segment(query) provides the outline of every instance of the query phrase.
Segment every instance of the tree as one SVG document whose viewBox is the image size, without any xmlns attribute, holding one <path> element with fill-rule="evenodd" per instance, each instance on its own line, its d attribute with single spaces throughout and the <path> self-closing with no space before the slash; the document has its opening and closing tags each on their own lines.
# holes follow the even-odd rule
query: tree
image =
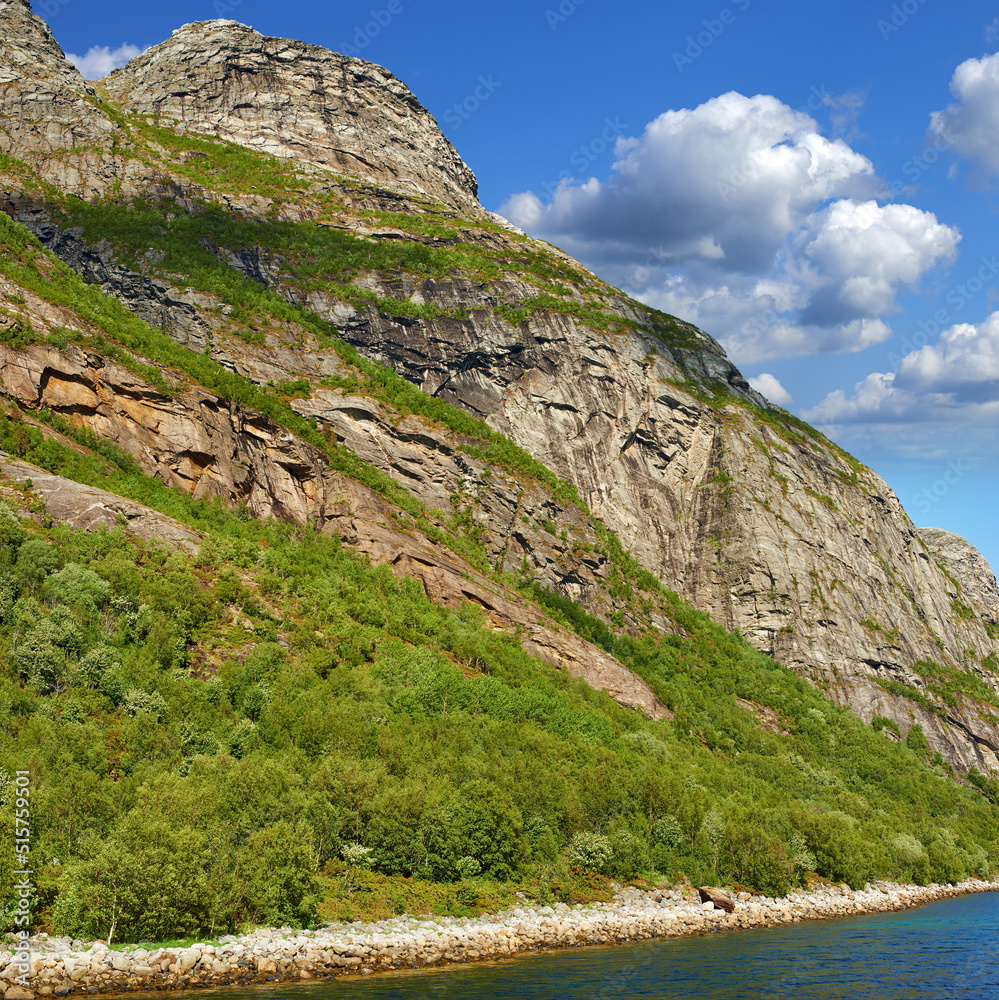
<svg viewBox="0 0 999 1000">
<path fill-rule="evenodd" d="M 51 575 L 46 582 L 47 588 L 63 603 L 69 606 L 82 606 L 87 613 L 92 613 L 108 604 L 111 598 L 111 585 L 94 572 L 75 563 L 68 563 L 63 569 Z"/>
<path fill-rule="evenodd" d="M 203 835 L 187 827 L 173 832 L 164 821 L 132 813 L 108 839 L 83 846 L 84 859 L 69 867 L 64 890 L 56 902 L 53 919 L 60 932 L 76 936 L 114 940 L 152 940 L 193 935 L 207 928 L 211 901 L 207 876 L 211 859 Z"/>
<path fill-rule="evenodd" d="M 57 551 L 47 543 L 39 539 L 31 539 L 21 543 L 17 557 L 17 569 L 26 589 L 32 592 L 52 573 L 59 569 L 59 559 Z"/>
<path fill-rule="evenodd" d="M 311 926 L 317 919 L 316 905 L 321 893 L 316 871 L 316 862 L 311 841 L 311 830 L 305 822 L 281 821 L 253 834 L 245 847 L 249 858 L 248 875 L 245 891 L 247 908 L 255 919 L 272 926 L 285 925 L 301 928 Z"/>
<path fill-rule="evenodd" d="M 929 754 L 929 745 L 921 725 L 915 722 L 910 728 L 906 737 L 906 745 L 922 758 Z"/>
</svg>

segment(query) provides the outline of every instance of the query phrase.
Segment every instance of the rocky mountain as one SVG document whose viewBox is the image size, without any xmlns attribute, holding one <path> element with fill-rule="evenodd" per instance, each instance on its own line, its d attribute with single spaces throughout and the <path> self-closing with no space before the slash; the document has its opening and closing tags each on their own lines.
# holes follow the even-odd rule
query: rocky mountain
<svg viewBox="0 0 999 1000">
<path fill-rule="evenodd" d="M 527 645 L 654 716 L 668 711 L 644 683 L 599 649 L 548 619 L 515 588 L 529 582 L 631 636 L 680 629 L 656 579 L 868 720 L 889 720 L 903 734 L 919 722 L 932 747 L 958 769 L 999 770 L 999 685 L 995 580 L 981 556 L 955 535 L 916 529 L 888 485 L 833 443 L 753 391 L 709 334 L 629 299 L 556 248 L 524 236 L 477 204 L 475 177 L 410 91 L 381 67 L 223 21 L 192 23 L 94 86 L 84 83 L 24 0 L 1 2 L 0 206 L 82 277 L 188 351 L 159 357 L 137 334 L 125 352 L 101 339 L 97 315 L 46 300 L 10 273 L 2 280 L 8 330 L 31 328 L 33 337 L 7 335 L 0 366 L 4 391 L 26 411 L 53 413 L 118 444 L 148 472 L 199 497 L 219 496 L 261 515 L 310 521 L 412 577 L 440 602 L 476 601 Z"/>
</svg>

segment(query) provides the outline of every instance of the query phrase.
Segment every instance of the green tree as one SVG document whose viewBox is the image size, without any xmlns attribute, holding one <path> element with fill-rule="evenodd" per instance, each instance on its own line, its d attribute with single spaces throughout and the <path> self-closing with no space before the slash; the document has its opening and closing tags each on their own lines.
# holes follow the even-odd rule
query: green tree
<svg viewBox="0 0 999 1000">
<path fill-rule="evenodd" d="M 927 756 L 930 748 L 922 727 L 919 723 L 914 723 L 910 728 L 906 737 L 906 745 L 921 757 Z"/>
<path fill-rule="evenodd" d="M 192 935 L 206 926 L 211 900 L 207 879 L 211 858 L 203 835 L 187 827 L 173 832 L 164 821 L 132 814 L 109 839 L 82 845 L 83 859 L 70 866 L 52 916 L 59 933 L 109 940 L 149 940 Z"/>
<path fill-rule="evenodd" d="M 286 925 L 297 928 L 311 927 L 317 919 L 316 905 L 320 895 L 316 859 L 312 848 L 310 827 L 302 822 L 282 821 L 254 833 L 247 843 L 244 855 L 247 872 L 245 891 L 246 905 L 254 920 L 273 926 Z"/>
</svg>

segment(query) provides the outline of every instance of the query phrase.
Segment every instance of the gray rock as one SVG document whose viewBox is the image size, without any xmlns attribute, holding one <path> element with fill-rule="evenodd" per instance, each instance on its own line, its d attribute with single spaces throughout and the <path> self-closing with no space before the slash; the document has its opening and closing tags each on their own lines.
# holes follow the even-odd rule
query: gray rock
<svg viewBox="0 0 999 1000">
<path fill-rule="evenodd" d="M 146 51 L 103 81 L 112 100 L 130 112 L 181 119 L 192 132 L 212 135 L 284 158 L 367 179 L 404 194 L 423 196 L 468 212 L 479 212 L 476 178 L 438 128 L 436 121 L 404 84 L 380 66 L 297 41 L 268 37 L 231 20 L 212 20 L 182 26 L 168 40 Z"/>
<path fill-rule="evenodd" d="M 977 607 L 983 619 L 993 624 L 999 619 L 999 587 L 991 567 L 975 546 L 957 534 L 937 528 L 926 527 L 917 529 L 920 538 L 946 571 L 958 583 L 960 590 L 954 596 Z"/>
</svg>

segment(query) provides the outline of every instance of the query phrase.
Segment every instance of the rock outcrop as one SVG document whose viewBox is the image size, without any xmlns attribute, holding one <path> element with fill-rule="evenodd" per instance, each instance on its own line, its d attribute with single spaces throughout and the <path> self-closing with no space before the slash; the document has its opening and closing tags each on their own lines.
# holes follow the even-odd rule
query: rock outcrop
<svg viewBox="0 0 999 1000">
<path fill-rule="evenodd" d="M 0 119 L 4 123 L 0 133 L 0 151 L 18 156 L 45 154 L 64 149 L 72 149 L 103 140 L 113 129 L 113 123 L 96 107 L 95 92 L 67 60 L 44 21 L 32 14 L 29 0 L 0 0 Z"/>
<path fill-rule="evenodd" d="M 977 548 L 957 534 L 933 527 L 918 528 L 918 534 L 940 566 L 959 587 L 952 596 L 970 602 L 988 623 L 995 624 L 999 618 L 999 589 L 994 572 Z"/>
<path fill-rule="evenodd" d="M 0 478 L 26 486 L 42 498 L 46 515 L 71 527 L 91 531 L 104 527 L 110 530 L 120 527 L 132 535 L 145 541 L 159 541 L 188 552 L 196 552 L 200 543 L 199 536 L 175 520 L 153 509 L 98 488 L 84 485 L 64 477 L 53 475 L 34 465 L 13 459 L 0 452 Z"/>
<path fill-rule="evenodd" d="M 420 582 L 431 600 L 454 607 L 470 601 L 480 606 L 494 627 L 516 633 L 526 651 L 657 720 L 670 714 L 643 681 L 602 650 L 549 620 L 517 593 L 483 576 L 473 565 L 435 544 L 386 500 L 360 482 L 329 467 L 325 455 L 260 414 L 197 387 L 177 384 L 168 395 L 120 364 L 71 343 L 61 349 L 41 344 L 18 349 L 0 345 L 0 383 L 7 394 L 28 410 L 47 410 L 118 444 L 148 473 L 199 498 L 219 496 L 231 503 L 245 503 L 256 515 L 312 522 L 377 563 Z M 170 543 L 190 548 L 197 538 L 181 526 L 137 504 L 45 474 L 27 464 L 0 458 L 0 473 L 19 483 L 29 479 L 42 495 L 49 515 L 87 529 L 112 517 L 142 538 L 157 536 Z M 24 315 L 38 334 L 58 326 L 87 327 L 85 321 L 23 289 Z M 465 467 L 466 476 L 477 481 L 488 466 L 478 460 Z M 0 278 L 0 293 L 13 294 L 9 281 Z M 364 412 L 354 418 L 364 423 Z"/>
<path fill-rule="evenodd" d="M 432 116 L 401 81 L 380 66 L 298 41 L 268 37 L 232 20 L 211 20 L 182 26 L 166 41 L 144 52 L 103 81 L 109 98 L 127 112 L 180 122 L 184 129 L 221 138 L 280 157 L 369 180 L 404 194 L 423 196 L 465 212 L 479 212 L 476 178 L 441 132 Z"/>
</svg>

